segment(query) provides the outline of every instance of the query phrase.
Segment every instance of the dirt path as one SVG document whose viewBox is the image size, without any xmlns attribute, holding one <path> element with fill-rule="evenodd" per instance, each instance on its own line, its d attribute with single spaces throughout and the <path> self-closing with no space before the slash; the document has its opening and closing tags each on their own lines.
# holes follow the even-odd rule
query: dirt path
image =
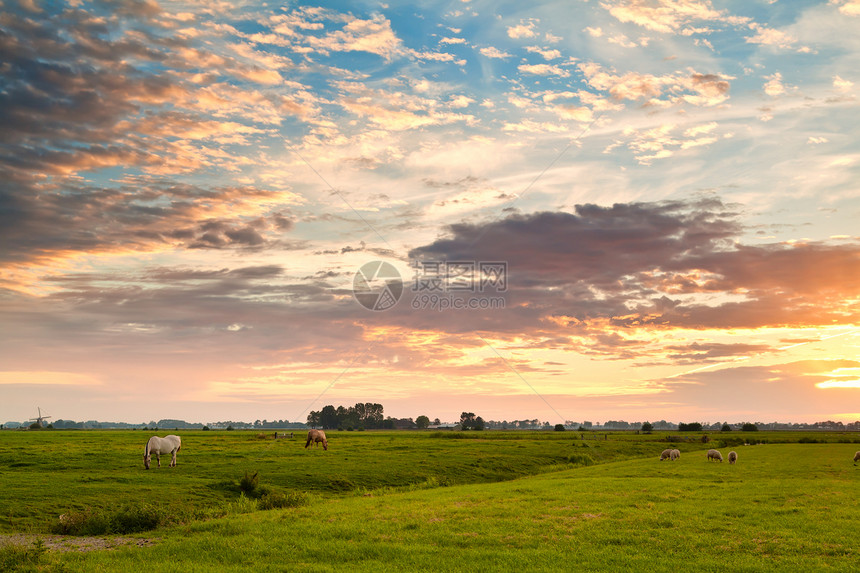
<svg viewBox="0 0 860 573">
<path fill-rule="evenodd" d="M 41 539 L 46 548 L 55 551 L 82 551 L 109 550 L 117 547 L 134 545 L 140 547 L 149 546 L 157 543 L 159 539 L 120 537 L 95 537 L 25 534 L 0 534 L 0 547 L 8 545 L 31 546 Z"/>
</svg>

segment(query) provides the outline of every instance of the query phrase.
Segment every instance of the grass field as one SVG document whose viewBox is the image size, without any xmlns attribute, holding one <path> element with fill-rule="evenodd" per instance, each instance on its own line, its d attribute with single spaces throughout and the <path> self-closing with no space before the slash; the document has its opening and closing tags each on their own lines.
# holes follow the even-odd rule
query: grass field
<svg viewBox="0 0 860 573">
<path fill-rule="evenodd" d="M 489 432 L 465 434 L 420 432 L 331 433 L 329 451 L 303 449 L 303 440 L 274 440 L 249 432 L 184 432 L 178 468 L 144 471 L 141 459 L 145 433 L 129 432 L 0 432 L 0 511 L 2 532 L 46 535 L 57 526 L 59 515 L 152 506 L 181 516 L 164 527 L 121 536 L 145 545 L 127 544 L 110 550 L 55 552 L 32 546 L 30 538 L 1 550 L 0 569 L 27 571 L 247 571 L 428 571 L 495 570 L 674 571 L 684 568 L 708 571 L 855 571 L 860 552 L 856 523 L 860 490 L 860 468 L 852 463 L 856 436 L 814 434 L 815 443 L 806 435 L 760 433 L 754 437 L 768 444 L 733 447 L 741 456 L 737 465 L 706 462 L 704 451 L 722 439 L 718 433 L 707 446 L 694 437 L 670 436 L 683 455 L 679 462 L 658 462 L 667 435 L 603 434 L 582 436 L 573 432 Z M 262 511 L 252 492 L 247 498 L 238 486 L 245 473 L 258 472 L 261 490 L 273 495 L 308 492 L 295 507 Z"/>
</svg>

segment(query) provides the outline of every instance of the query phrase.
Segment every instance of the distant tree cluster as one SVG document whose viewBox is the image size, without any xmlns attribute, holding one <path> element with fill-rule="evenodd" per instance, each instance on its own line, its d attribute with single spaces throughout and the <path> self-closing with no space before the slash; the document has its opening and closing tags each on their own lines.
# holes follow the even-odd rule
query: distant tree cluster
<svg viewBox="0 0 860 573">
<path fill-rule="evenodd" d="M 691 423 L 678 423 L 678 430 L 682 432 L 698 432 L 703 430 L 703 424 L 696 422 Z"/>
<path fill-rule="evenodd" d="M 383 407 L 380 403 L 357 403 L 351 407 L 327 405 L 323 407 L 321 411 L 311 411 L 307 417 L 307 424 L 313 428 L 320 427 L 324 429 L 380 429 L 385 427 L 386 420 L 383 415 Z"/>
<path fill-rule="evenodd" d="M 552 427 L 548 421 L 541 422 L 537 419 L 524 419 L 522 420 L 504 420 L 500 421 L 494 420 L 485 420 L 484 425 L 485 429 L 499 429 L 503 430 L 514 429 L 551 429 Z M 573 424 L 565 424 L 571 427 Z"/>
<path fill-rule="evenodd" d="M 459 423 L 462 430 L 485 430 L 485 423 L 483 419 L 471 412 L 462 412 Z"/>
</svg>

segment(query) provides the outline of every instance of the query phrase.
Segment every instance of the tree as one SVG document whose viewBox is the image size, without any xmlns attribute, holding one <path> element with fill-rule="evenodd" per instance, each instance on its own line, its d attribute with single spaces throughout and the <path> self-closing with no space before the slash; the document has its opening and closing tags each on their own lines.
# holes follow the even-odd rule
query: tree
<svg viewBox="0 0 860 573">
<path fill-rule="evenodd" d="M 459 423 L 462 430 L 467 430 L 473 428 L 476 420 L 476 415 L 471 412 L 462 412 Z"/>
<path fill-rule="evenodd" d="M 426 429 L 430 425 L 430 421 L 428 416 L 423 415 L 416 417 L 415 423 L 419 429 Z"/>
<path fill-rule="evenodd" d="M 554 431 L 565 431 L 565 426 L 562 424 L 556 424 L 554 427 Z"/>
<path fill-rule="evenodd" d="M 325 405 L 320 413 L 320 423 L 323 429 L 333 429 L 338 427 L 338 418 L 336 408 L 332 405 Z"/>
<path fill-rule="evenodd" d="M 747 432 L 754 431 L 758 431 L 758 428 L 756 424 L 747 422 L 743 424 L 741 430 Z"/>
<path fill-rule="evenodd" d="M 732 429 L 730 425 L 728 423 L 724 423 L 722 426 L 720 431 L 723 432 L 727 432 L 732 431 Z"/>
<path fill-rule="evenodd" d="M 653 430 L 653 426 L 649 421 L 648 423 L 647 421 L 643 423 L 641 427 L 641 431 L 647 434 L 650 434 Z"/>
<path fill-rule="evenodd" d="M 678 430 L 682 432 L 695 432 L 702 431 L 702 424 L 697 422 L 692 423 L 679 423 Z"/>
<path fill-rule="evenodd" d="M 485 422 L 482 417 L 478 416 L 475 420 L 473 427 L 474 430 L 484 430 L 485 428 Z"/>
</svg>

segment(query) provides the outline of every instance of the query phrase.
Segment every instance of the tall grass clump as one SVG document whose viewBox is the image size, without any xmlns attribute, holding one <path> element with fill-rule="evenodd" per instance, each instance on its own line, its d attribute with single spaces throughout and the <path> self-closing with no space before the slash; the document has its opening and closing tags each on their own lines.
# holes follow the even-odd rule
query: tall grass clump
<svg viewBox="0 0 860 573">
<path fill-rule="evenodd" d="M 23 573 L 47 571 L 59 573 L 67 571 L 65 567 L 52 559 L 43 541 L 39 539 L 30 546 L 19 544 L 0 545 L 0 571 L 11 573 Z"/>
<path fill-rule="evenodd" d="M 165 508 L 149 504 L 139 504 L 137 505 L 124 505 L 112 510 L 91 509 L 63 514 L 51 529 L 53 533 L 65 535 L 86 536 L 135 533 L 153 530 L 167 523 L 171 520 Z"/>
<path fill-rule="evenodd" d="M 259 509 L 266 510 L 299 507 L 308 504 L 308 497 L 305 493 L 299 492 L 291 492 L 287 493 L 277 492 L 272 492 L 261 497 L 258 502 Z"/>
<path fill-rule="evenodd" d="M 251 475 L 247 470 L 239 482 L 239 487 L 242 493 L 249 496 L 254 496 L 255 493 L 259 485 L 259 472 L 255 472 Z"/>
<path fill-rule="evenodd" d="M 571 454 L 567 457 L 567 461 L 569 464 L 587 466 L 593 465 L 595 462 L 593 458 L 587 453 L 576 452 Z"/>
</svg>

